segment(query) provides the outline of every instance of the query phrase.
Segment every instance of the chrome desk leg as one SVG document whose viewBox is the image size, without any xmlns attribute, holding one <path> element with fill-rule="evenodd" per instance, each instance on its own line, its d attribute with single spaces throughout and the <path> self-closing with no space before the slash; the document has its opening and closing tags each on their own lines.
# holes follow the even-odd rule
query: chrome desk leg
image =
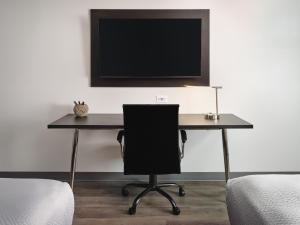
<svg viewBox="0 0 300 225">
<path fill-rule="evenodd" d="M 223 151 L 224 160 L 225 172 L 225 177 L 226 183 L 230 177 L 229 173 L 230 173 L 229 157 L 228 148 L 228 144 L 227 131 L 226 129 L 222 129 L 222 135 Z"/>
<path fill-rule="evenodd" d="M 70 180 L 70 185 L 73 190 L 73 188 L 74 181 L 76 166 L 77 157 L 78 145 L 79 129 L 75 129 L 74 134 L 73 140 L 72 155 L 71 163 Z"/>
</svg>

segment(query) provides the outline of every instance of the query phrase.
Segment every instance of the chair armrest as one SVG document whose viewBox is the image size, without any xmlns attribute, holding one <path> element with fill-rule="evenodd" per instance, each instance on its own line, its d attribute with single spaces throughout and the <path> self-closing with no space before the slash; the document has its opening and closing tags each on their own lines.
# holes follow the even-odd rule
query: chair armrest
<svg viewBox="0 0 300 225">
<path fill-rule="evenodd" d="M 180 130 L 182 145 L 180 152 L 180 159 L 184 158 L 184 151 L 185 143 L 187 140 L 187 135 L 185 130 Z"/>
<path fill-rule="evenodd" d="M 124 130 L 120 130 L 118 133 L 117 137 L 117 141 L 119 142 L 121 149 L 121 156 L 123 160 L 124 158 L 124 148 L 122 142 L 124 134 Z"/>
<path fill-rule="evenodd" d="M 180 130 L 182 143 L 185 143 L 187 140 L 187 135 L 185 130 Z"/>
<path fill-rule="evenodd" d="M 124 130 L 120 130 L 118 133 L 117 137 L 117 141 L 121 144 L 122 144 L 122 140 L 124 135 Z"/>
</svg>

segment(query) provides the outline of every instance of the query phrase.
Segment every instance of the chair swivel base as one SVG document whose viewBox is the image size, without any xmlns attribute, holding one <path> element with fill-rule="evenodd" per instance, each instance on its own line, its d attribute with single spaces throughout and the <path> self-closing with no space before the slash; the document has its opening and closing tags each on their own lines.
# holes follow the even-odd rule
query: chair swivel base
<svg viewBox="0 0 300 225">
<path fill-rule="evenodd" d="M 168 199 L 172 206 L 172 211 L 174 215 L 178 215 L 180 214 L 180 210 L 177 206 L 175 201 L 174 200 L 168 193 L 161 189 L 162 187 L 166 187 L 175 186 L 179 188 L 179 196 L 184 196 L 185 192 L 182 186 L 175 183 L 157 183 L 157 176 L 155 175 L 149 175 L 149 183 L 130 183 L 125 185 L 122 189 L 122 195 L 124 196 L 128 196 L 129 194 L 127 188 L 131 186 L 134 187 L 138 187 L 145 188 L 141 193 L 137 195 L 133 202 L 132 207 L 130 207 L 128 212 L 132 215 L 136 213 L 136 209 L 142 198 L 150 192 L 152 191 L 156 191 L 157 192 L 163 196 Z"/>
</svg>

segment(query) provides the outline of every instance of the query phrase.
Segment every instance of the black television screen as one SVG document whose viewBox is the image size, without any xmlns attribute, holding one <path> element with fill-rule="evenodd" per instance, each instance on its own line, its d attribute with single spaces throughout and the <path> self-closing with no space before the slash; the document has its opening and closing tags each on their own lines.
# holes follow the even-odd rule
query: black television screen
<svg viewBox="0 0 300 225">
<path fill-rule="evenodd" d="M 117 78 L 118 77 L 149 77 L 153 78 L 176 77 L 189 77 L 200 76 L 201 66 L 201 19 L 102 19 L 99 23 L 99 58 L 97 64 L 99 68 L 99 75 L 103 77 Z"/>
<path fill-rule="evenodd" d="M 185 10 L 125 10 L 91 9 L 91 86 L 164 86 L 209 85 L 209 9 Z"/>
</svg>

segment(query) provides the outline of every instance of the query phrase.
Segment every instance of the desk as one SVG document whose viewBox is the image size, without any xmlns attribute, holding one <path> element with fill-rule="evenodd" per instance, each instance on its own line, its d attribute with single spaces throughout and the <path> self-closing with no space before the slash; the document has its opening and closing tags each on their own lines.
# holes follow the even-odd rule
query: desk
<svg viewBox="0 0 300 225">
<path fill-rule="evenodd" d="M 96 129 L 100 130 L 113 129 L 123 129 L 123 114 L 90 114 L 84 118 L 77 118 L 72 114 L 68 114 L 49 124 L 48 127 L 50 129 L 74 129 L 73 143 L 72 152 L 71 164 L 70 179 L 70 184 L 73 189 L 74 178 L 76 166 L 78 147 L 79 131 L 82 129 Z M 206 120 L 204 114 L 179 114 L 179 129 L 192 130 L 222 130 L 222 137 L 223 151 L 225 171 L 225 177 L 226 183 L 229 178 L 230 169 L 229 165 L 228 142 L 227 133 L 227 129 L 248 129 L 253 128 L 253 125 L 247 122 L 232 114 L 221 114 L 219 120 Z"/>
</svg>

